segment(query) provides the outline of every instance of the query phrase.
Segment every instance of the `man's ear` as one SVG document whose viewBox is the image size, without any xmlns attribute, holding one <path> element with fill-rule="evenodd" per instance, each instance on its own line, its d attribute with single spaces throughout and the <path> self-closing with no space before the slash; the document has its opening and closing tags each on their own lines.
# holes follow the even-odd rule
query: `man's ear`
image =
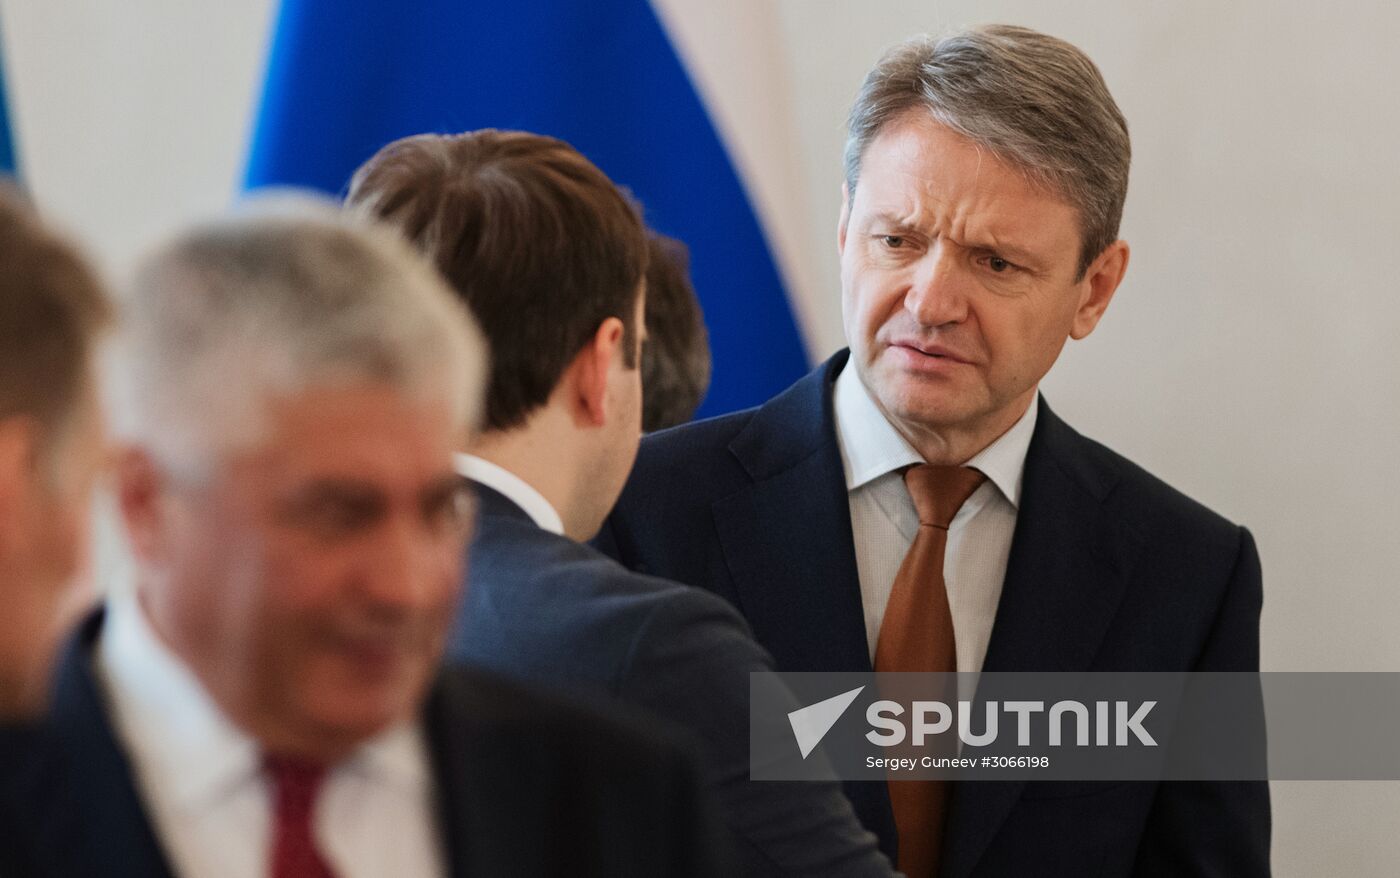
<svg viewBox="0 0 1400 878">
<path fill-rule="evenodd" d="M 838 256 L 843 254 L 845 245 L 850 214 L 850 191 L 847 183 L 843 182 L 841 187 L 842 197 L 842 204 L 838 224 L 838 235 L 837 239 L 838 249 Z"/>
<path fill-rule="evenodd" d="M 34 500 L 33 487 L 35 476 L 35 445 L 38 433 L 38 424 L 33 418 L 25 416 L 11 416 L 0 420 L 0 553 L 8 554 L 14 541 L 24 542 L 22 521 L 26 510 L 30 509 Z"/>
<path fill-rule="evenodd" d="M 1070 336 L 1077 340 L 1087 337 L 1094 329 L 1111 301 L 1127 270 L 1130 253 L 1127 243 L 1121 239 L 1111 244 L 1098 256 L 1087 270 L 1083 279 L 1079 305 L 1071 329 Z"/>
<path fill-rule="evenodd" d="M 145 451 L 136 448 L 126 447 L 118 450 L 113 457 L 113 484 L 118 511 L 123 522 L 133 554 L 143 561 L 157 560 L 164 554 L 169 514 L 165 501 L 165 475 Z"/>
<path fill-rule="evenodd" d="M 623 321 L 615 317 L 608 317 L 600 325 L 592 338 L 577 355 L 566 371 L 571 384 L 576 422 L 584 426 L 599 427 L 605 425 L 609 372 L 616 357 L 620 361 L 624 329 Z"/>
</svg>

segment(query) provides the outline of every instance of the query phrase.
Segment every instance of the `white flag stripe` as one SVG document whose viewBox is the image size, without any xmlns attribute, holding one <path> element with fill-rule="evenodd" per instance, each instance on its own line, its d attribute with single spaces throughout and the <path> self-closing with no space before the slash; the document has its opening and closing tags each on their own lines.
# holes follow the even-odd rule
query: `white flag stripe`
<svg viewBox="0 0 1400 878">
<path fill-rule="evenodd" d="M 770 0 L 652 0 L 653 6 L 699 94 L 746 190 L 788 291 L 790 304 L 810 359 L 815 362 L 845 344 L 836 290 L 827 289 L 818 259 L 832 255 L 812 253 L 809 219 L 811 213 L 795 115 L 791 64 L 782 49 L 780 12 Z M 839 184 L 839 169 L 833 169 L 832 186 Z M 835 227 L 829 239 L 834 251 Z"/>
</svg>

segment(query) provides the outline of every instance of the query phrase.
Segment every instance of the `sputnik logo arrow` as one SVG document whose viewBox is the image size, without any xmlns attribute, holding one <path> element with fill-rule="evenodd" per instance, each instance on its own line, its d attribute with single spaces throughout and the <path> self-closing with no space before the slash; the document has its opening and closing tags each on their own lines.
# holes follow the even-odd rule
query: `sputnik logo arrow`
<svg viewBox="0 0 1400 878">
<path fill-rule="evenodd" d="M 866 686 L 862 686 L 789 713 L 788 717 L 802 756 L 805 760 L 863 690 Z"/>
</svg>

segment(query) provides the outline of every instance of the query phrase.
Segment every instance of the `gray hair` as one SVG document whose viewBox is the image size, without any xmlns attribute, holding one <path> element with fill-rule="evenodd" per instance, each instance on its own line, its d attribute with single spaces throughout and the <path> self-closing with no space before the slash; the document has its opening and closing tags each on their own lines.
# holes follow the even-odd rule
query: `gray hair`
<svg viewBox="0 0 1400 878">
<path fill-rule="evenodd" d="M 312 387 L 366 381 L 389 384 L 419 398 L 443 400 L 464 437 L 478 425 L 486 373 L 486 346 L 474 320 L 428 262 L 390 231 L 347 218 L 329 204 L 283 198 L 274 210 L 265 208 L 196 227 L 168 243 L 143 262 L 125 292 L 119 329 L 105 353 L 104 387 L 115 436 L 145 446 L 161 464 L 191 478 L 201 478 L 218 454 L 259 440 L 267 401 Z"/>
<path fill-rule="evenodd" d="M 1079 213 L 1082 244 L 1079 266 L 1080 275 L 1117 236 L 1127 189 L 1131 151 L 1127 125 L 1096 66 L 1081 50 L 1064 41 L 1026 28 L 993 24 L 939 38 L 919 37 L 891 48 L 866 77 L 849 115 L 844 160 L 848 193 L 854 195 L 865 150 L 886 124 L 912 108 L 929 112 L 934 120 L 992 152 L 997 158 L 1022 170 L 1032 182 L 1064 197 Z"/>
</svg>

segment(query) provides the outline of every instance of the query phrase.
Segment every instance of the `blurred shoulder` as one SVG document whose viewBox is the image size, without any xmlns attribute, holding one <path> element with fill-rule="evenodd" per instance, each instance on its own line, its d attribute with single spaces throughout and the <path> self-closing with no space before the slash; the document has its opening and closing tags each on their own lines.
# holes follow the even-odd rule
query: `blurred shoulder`
<svg viewBox="0 0 1400 878">
<path fill-rule="evenodd" d="M 699 745 L 688 733 L 641 710 L 613 700 L 546 689 L 482 669 L 460 665 L 444 669 L 437 683 L 429 709 L 429 736 L 477 765 L 530 765 L 529 775 L 549 778 L 559 772 L 598 778 L 621 776 L 652 779 L 661 786 L 674 781 L 695 781 Z M 648 781 L 638 780 L 639 786 L 649 786 Z"/>
</svg>

